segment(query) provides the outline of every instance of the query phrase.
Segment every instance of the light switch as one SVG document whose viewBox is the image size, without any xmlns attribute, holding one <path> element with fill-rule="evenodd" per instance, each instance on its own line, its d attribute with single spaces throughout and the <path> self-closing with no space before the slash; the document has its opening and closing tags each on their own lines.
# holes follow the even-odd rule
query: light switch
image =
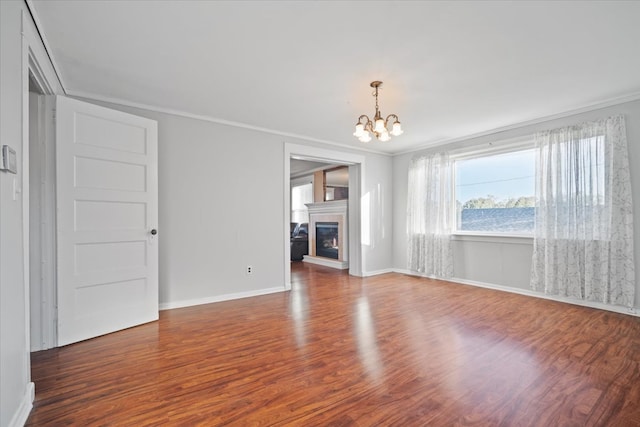
<svg viewBox="0 0 640 427">
<path fill-rule="evenodd" d="M 17 172 L 17 159 L 16 152 L 12 148 L 5 144 L 2 148 L 1 153 L 0 170 L 8 171 L 8 172 L 16 174 Z"/>
</svg>

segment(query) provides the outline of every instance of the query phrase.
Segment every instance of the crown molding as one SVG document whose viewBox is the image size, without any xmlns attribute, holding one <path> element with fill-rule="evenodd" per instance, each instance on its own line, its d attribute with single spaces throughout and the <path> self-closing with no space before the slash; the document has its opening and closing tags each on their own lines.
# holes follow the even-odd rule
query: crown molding
<svg viewBox="0 0 640 427">
<path fill-rule="evenodd" d="M 392 155 L 395 156 L 417 152 L 431 148 L 491 135 L 553 120 L 572 116 L 613 106 L 635 101 L 640 100 L 640 92 L 633 93 L 590 104 L 577 108 L 554 114 L 516 123 L 509 125 L 481 132 L 453 138 L 439 140 L 419 145 L 413 148 L 393 153 Z"/>
<path fill-rule="evenodd" d="M 485 131 L 452 138 L 446 138 L 421 144 L 408 149 L 391 153 L 312 137 L 308 136 L 255 126 L 249 124 L 227 120 L 205 115 L 194 114 L 184 111 L 145 104 L 127 101 L 122 99 L 103 96 L 88 92 L 68 90 L 43 30 L 32 0 L 24 0 L 45 49 L 48 55 L 57 78 L 63 91 L 66 95 L 142 109 L 194 119 L 286 137 L 324 144 L 361 152 L 366 152 L 391 157 L 416 152 L 427 149 L 495 134 L 523 127 L 587 112 L 633 101 L 640 100 L 640 91 L 602 101 L 587 104 L 581 107 L 504 126 Z"/>
<path fill-rule="evenodd" d="M 57 79 L 64 94 L 67 94 L 66 86 L 61 74 L 60 69 L 56 62 L 48 41 L 45 35 L 39 18 L 35 10 L 32 0 L 24 0 L 28 11 L 33 21 L 36 31 L 39 36 Z"/>
<path fill-rule="evenodd" d="M 108 97 L 87 92 L 71 90 L 67 90 L 67 94 L 74 97 L 103 102 L 152 111 L 167 114 L 234 127 L 286 137 L 329 145 L 351 150 L 370 153 L 387 156 L 393 156 L 393 154 L 366 148 L 344 144 L 333 141 L 316 138 L 304 135 L 281 131 L 252 125 L 245 123 L 218 118 L 212 116 L 195 114 L 180 110 L 129 101 L 118 98 Z"/>
<path fill-rule="evenodd" d="M 387 156 L 391 156 L 394 154 L 362 147 L 349 145 L 298 134 L 280 131 L 272 129 L 255 126 L 240 122 L 231 121 L 210 116 L 194 114 L 184 111 L 128 101 L 117 98 L 103 96 L 88 92 L 69 90 L 67 89 L 58 65 L 43 30 L 42 25 L 33 5 L 33 0 L 24 0 L 34 23 L 35 27 L 44 47 L 63 92 L 65 95 L 105 102 L 162 113 L 168 114 L 240 128 L 306 141 L 319 143 L 362 152 L 365 152 Z"/>
<path fill-rule="evenodd" d="M 108 97 L 88 92 L 67 90 L 66 93 L 71 96 L 136 108 L 198 120 L 286 137 L 329 145 L 361 152 L 366 152 L 391 157 L 422 151 L 427 149 L 500 133 L 553 120 L 567 117 L 625 103 L 640 100 L 640 92 L 636 92 L 622 96 L 611 98 L 605 101 L 594 103 L 578 108 L 521 122 L 485 131 L 453 138 L 443 139 L 423 144 L 406 150 L 390 153 L 336 142 L 293 133 L 276 130 L 204 115 L 195 114 L 180 110 L 129 101 L 118 98 Z"/>
</svg>

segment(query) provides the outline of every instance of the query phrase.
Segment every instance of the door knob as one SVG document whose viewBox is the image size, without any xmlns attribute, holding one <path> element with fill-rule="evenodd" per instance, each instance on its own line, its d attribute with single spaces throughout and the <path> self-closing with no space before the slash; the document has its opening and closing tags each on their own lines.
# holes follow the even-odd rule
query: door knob
<svg viewBox="0 0 640 427">
<path fill-rule="evenodd" d="M 155 236 L 157 234 L 157 230 L 156 229 L 152 229 L 150 232 L 152 236 L 153 235 Z"/>
</svg>

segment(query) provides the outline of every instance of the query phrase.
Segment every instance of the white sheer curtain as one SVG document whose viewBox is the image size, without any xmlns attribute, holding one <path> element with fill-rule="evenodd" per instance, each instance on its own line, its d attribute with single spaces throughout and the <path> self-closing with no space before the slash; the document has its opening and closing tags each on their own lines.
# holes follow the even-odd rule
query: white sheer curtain
<svg viewBox="0 0 640 427">
<path fill-rule="evenodd" d="M 531 283 L 534 290 L 552 294 L 632 307 L 634 302 L 635 282 L 633 244 L 633 218 L 627 142 L 624 116 L 617 116 L 606 119 L 565 128 L 542 132 L 536 134 L 536 220 Z"/>
<path fill-rule="evenodd" d="M 453 265 L 451 243 L 450 237 L 453 205 L 452 200 L 452 165 L 447 153 L 436 153 L 429 155 L 417 156 L 412 159 L 409 169 L 408 180 L 407 226 L 409 242 L 408 247 L 408 269 L 439 277 L 451 277 L 453 273 Z"/>
</svg>

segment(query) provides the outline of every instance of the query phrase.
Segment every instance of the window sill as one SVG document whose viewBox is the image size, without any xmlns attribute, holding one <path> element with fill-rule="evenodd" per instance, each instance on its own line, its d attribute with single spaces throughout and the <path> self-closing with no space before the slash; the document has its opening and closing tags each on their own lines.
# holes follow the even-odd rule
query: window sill
<svg viewBox="0 0 640 427">
<path fill-rule="evenodd" d="M 452 240 L 457 241 L 470 241 L 492 243 L 505 243 L 510 244 L 533 245 L 533 235 L 529 234 L 518 234 L 496 233 L 466 232 L 457 231 L 457 232 L 452 233 Z"/>
</svg>

